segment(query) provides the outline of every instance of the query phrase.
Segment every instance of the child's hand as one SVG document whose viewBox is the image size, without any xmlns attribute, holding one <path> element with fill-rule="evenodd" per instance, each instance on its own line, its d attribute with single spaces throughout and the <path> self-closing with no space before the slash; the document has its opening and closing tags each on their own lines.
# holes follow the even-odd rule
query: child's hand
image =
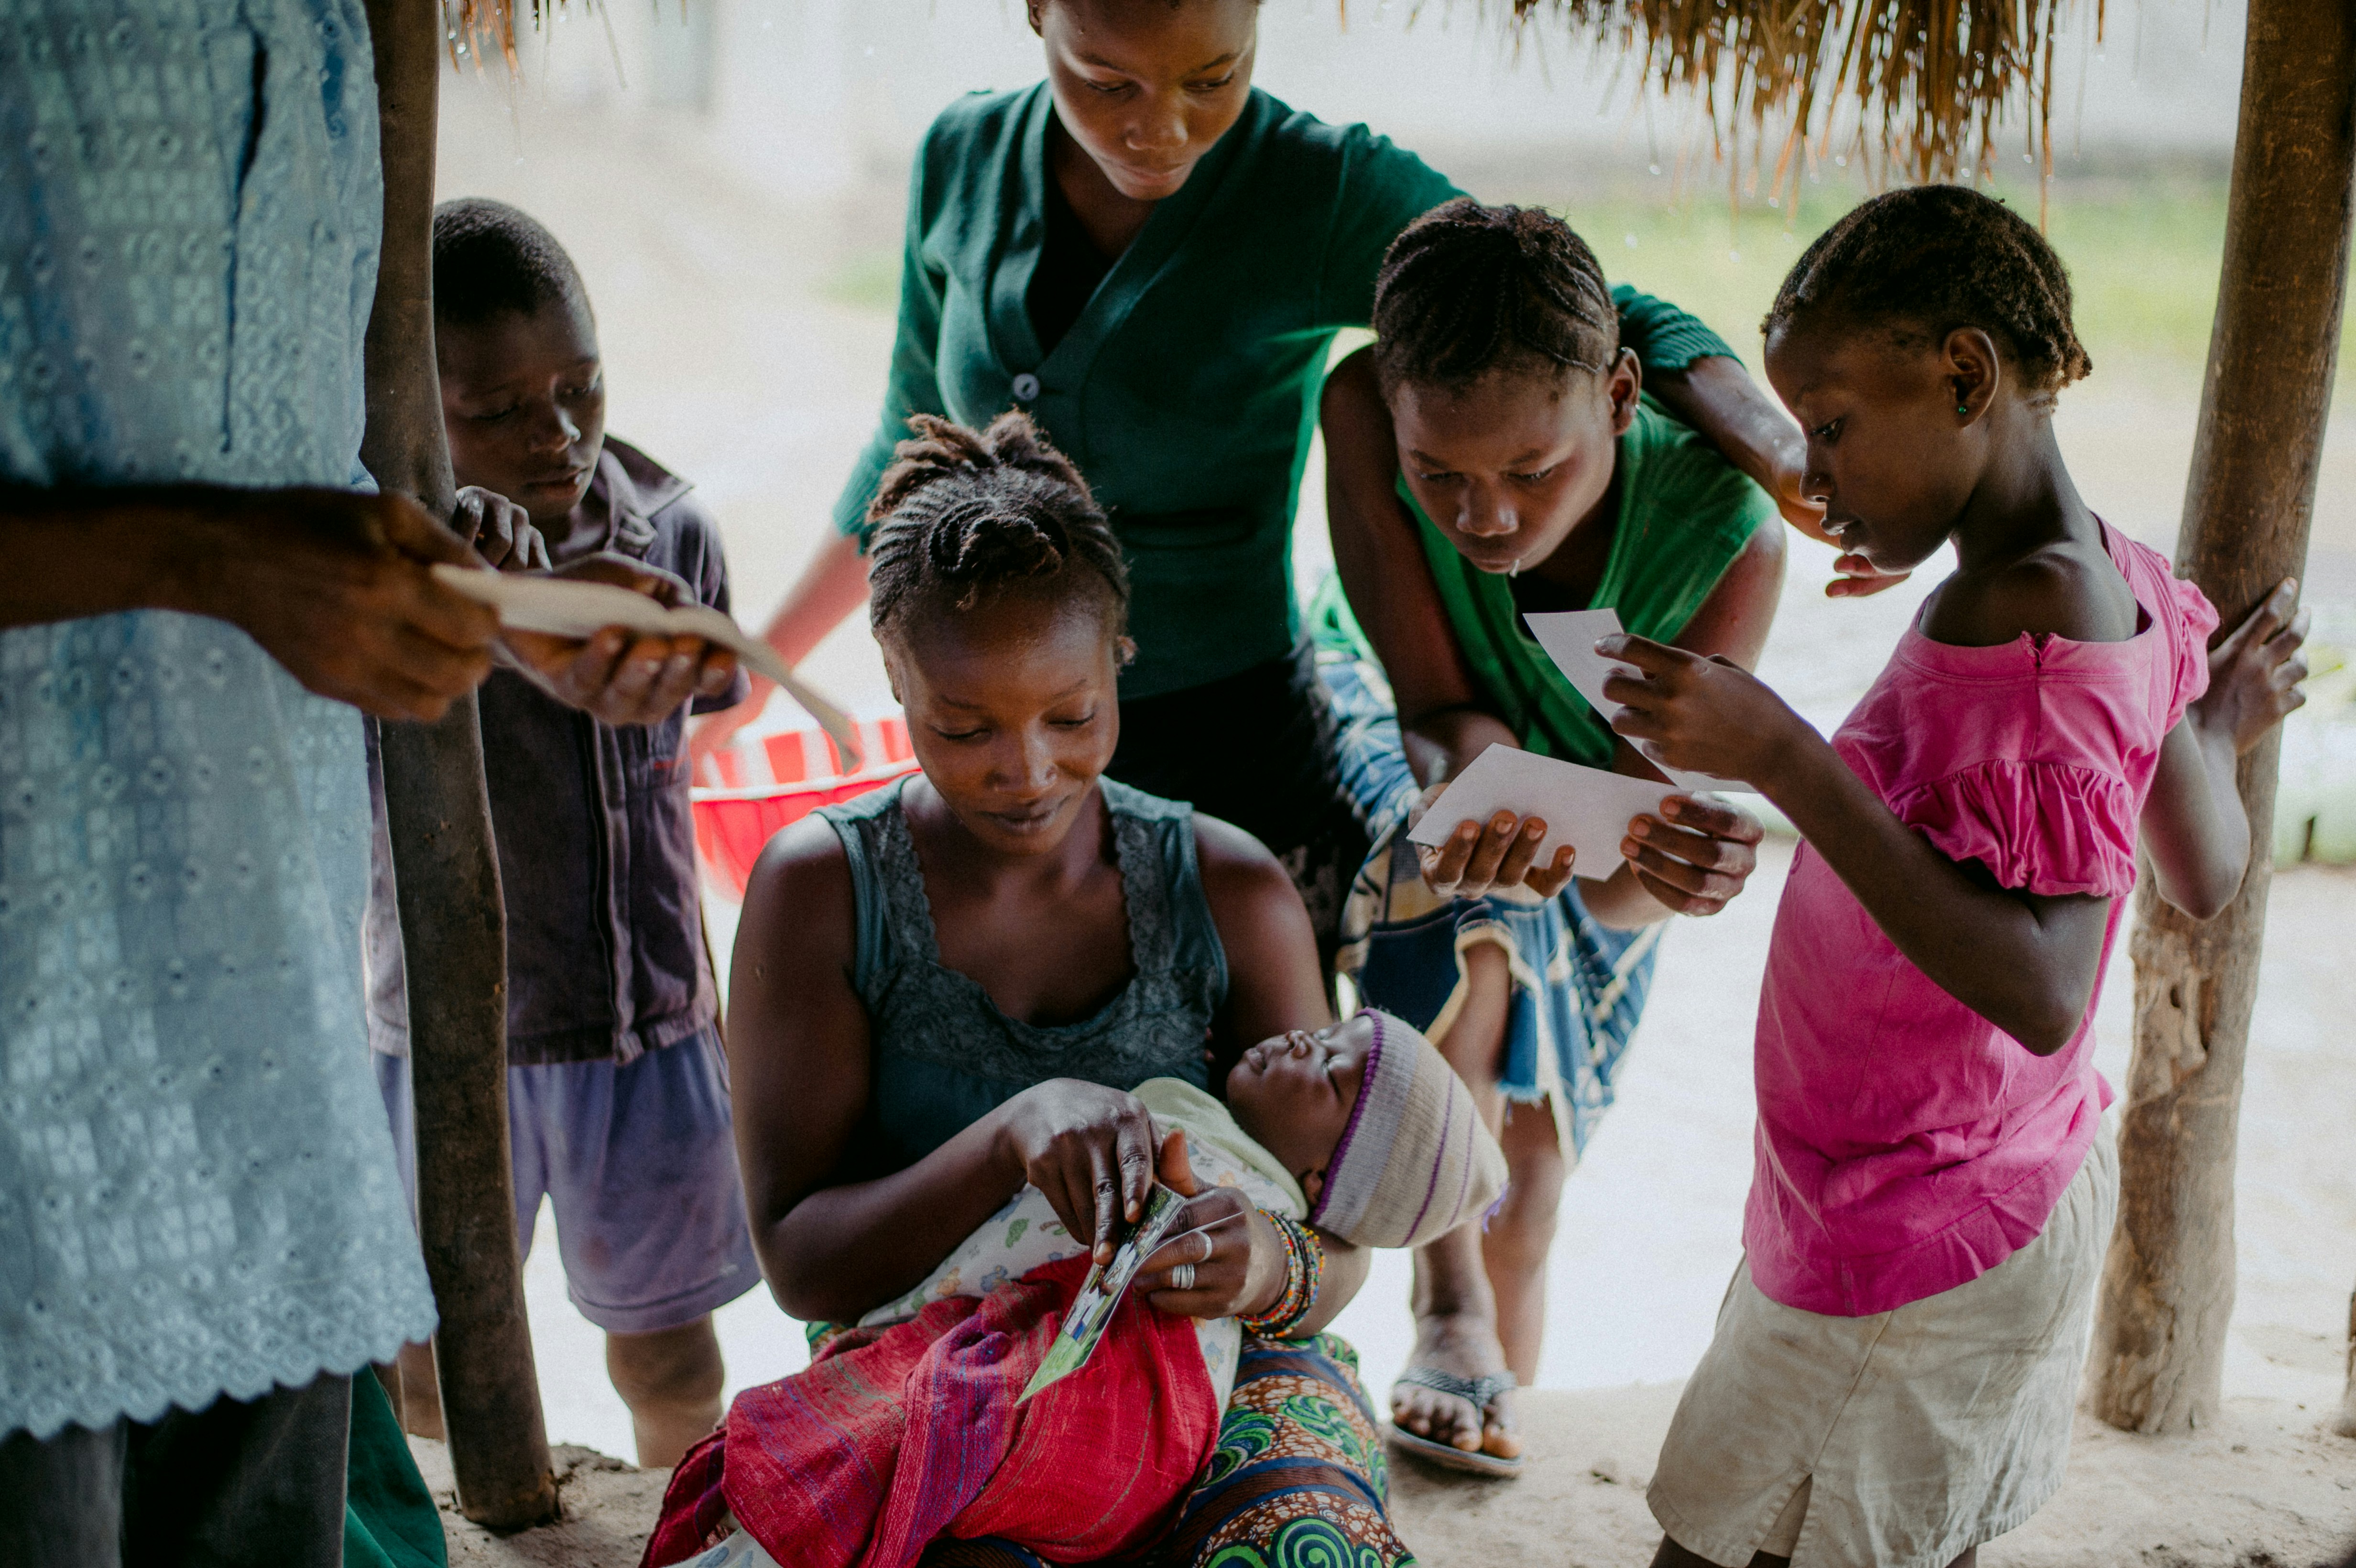
<svg viewBox="0 0 2356 1568">
<path fill-rule="evenodd" d="M 1815 732 L 1767 687 L 1740 667 L 1721 657 L 1705 657 L 1631 635 L 1618 634 L 1599 640 L 1595 650 L 1608 658 L 1636 667 L 1638 677 L 1617 672 L 1605 681 L 1604 696 L 1625 706 L 1612 720 L 1612 727 L 1652 761 L 1675 768 L 1762 786 L 1798 734 Z"/>
<path fill-rule="evenodd" d="M 2230 740 L 2236 755 L 2247 752 L 2269 729 L 2307 701 L 2299 684 L 2308 673 L 2303 650 L 2311 615 L 2306 608 L 2297 608 L 2297 580 L 2286 578 L 2209 656 L 2210 681 L 2206 694 L 2192 705 L 2188 715 L 2204 738 Z"/>
<path fill-rule="evenodd" d="M 1863 554 L 1841 553 L 1833 565 L 1837 576 L 1825 587 L 1827 598 L 1861 598 L 1876 594 L 1908 580 L 1911 575 L 1908 571 L 1883 572 Z"/>
<path fill-rule="evenodd" d="M 1756 865 L 1756 850 L 1764 830 L 1756 816 L 1714 796 L 1675 795 L 1663 801 L 1660 815 L 1636 817 L 1621 849 L 1643 887 L 1655 901 L 1675 912 L 1699 917 L 1716 913 L 1740 893 Z"/>
<path fill-rule="evenodd" d="M 552 564 L 543 537 L 532 523 L 527 509 L 499 494 L 476 485 L 458 488 L 451 525 L 453 530 L 466 540 L 489 565 L 506 571 L 546 571 Z"/>
<path fill-rule="evenodd" d="M 585 642 L 510 630 L 501 639 L 521 666 L 524 674 L 557 699 L 616 727 L 662 722 L 695 695 L 715 695 L 725 689 L 735 669 L 735 655 L 696 637 L 636 635 L 610 626 Z M 649 595 L 667 607 L 695 603 L 691 590 L 674 574 L 619 554 L 599 553 L 569 563 L 552 575 L 614 583 Z"/>
<path fill-rule="evenodd" d="M 1478 898 L 1501 889 L 1526 886 L 1541 898 L 1551 898 L 1571 880 L 1575 853 L 1569 844 L 1558 846 L 1549 862 L 1536 862 L 1536 853 L 1547 834 L 1547 823 L 1540 817 L 1520 817 L 1502 809 L 1485 824 L 1468 819 L 1461 824 L 1445 846 L 1414 845 L 1427 885 L 1440 897 Z M 1412 829 L 1446 787 L 1443 784 L 1426 790 L 1404 827 Z"/>
</svg>

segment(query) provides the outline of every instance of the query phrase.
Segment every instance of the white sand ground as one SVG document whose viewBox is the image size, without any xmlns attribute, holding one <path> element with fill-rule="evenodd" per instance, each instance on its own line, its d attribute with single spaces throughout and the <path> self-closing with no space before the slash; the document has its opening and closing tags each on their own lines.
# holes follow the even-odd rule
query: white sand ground
<svg viewBox="0 0 2356 1568">
<path fill-rule="evenodd" d="M 526 101 L 513 119 L 500 93 L 459 81 L 447 97 L 442 190 L 517 199 L 552 224 L 579 259 L 597 301 L 612 391 L 612 425 L 695 479 L 723 520 L 742 618 L 758 620 L 816 541 L 851 453 L 873 427 L 891 319 L 830 292 L 842 266 L 896 238 L 902 196 L 889 182 L 817 208 L 785 206 L 737 182 L 658 123 L 584 114 Z M 1568 1189 L 1551 1271 L 1548 1345 L 1528 1416 L 1540 1467 L 1516 1488 L 1443 1506 L 1403 1482 L 1403 1510 L 1436 1509 L 1415 1541 L 1436 1561 L 1637 1561 L 1633 1479 L 1648 1470 L 1672 1384 L 1694 1364 L 1733 1261 L 1750 1150 L 1749 1032 L 1768 928 L 1786 856 L 1775 852 L 1738 905 L 1711 923 L 1673 932 L 1621 1100 Z M 2356 874 L 2302 868 L 2277 880 L 2243 1124 L 2237 1219 L 2241 1291 L 2227 1365 L 2228 1392 L 2261 1435 L 2242 1456 L 2208 1439 L 2176 1451 L 2105 1437 L 2081 1456 L 2141 1456 L 2064 1499 L 2069 1509 L 2135 1523 L 2134 1538 L 2084 1532 L 2047 1552 L 2043 1520 L 1989 1555 L 1992 1563 L 2314 1562 L 2327 1539 L 2356 1532 L 2356 1511 L 2327 1506 L 2356 1479 L 2356 1445 L 2299 1435 L 2339 1398 L 2350 1286 L 2356 1282 L 2356 1175 L 2345 1156 L 2356 1096 L 2347 1021 L 2356 1011 L 2344 933 L 2356 906 Z M 2060 429 L 2081 484 L 2115 522 L 2162 547 L 2172 537 L 2192 434 L 2190 405 L 2095 383 L 2066 399 Z M 1820 724 L 1834 722 L 1882 659 L 1914 601 L 1910 590 L 1865 605 L 1828 605 L 1815 596 L 1829 551 L 1801 546 L 1764 673 Z M 543 1223 L 526 1280 L 552 1437 L 627 1455 L 627 1417 L 605 1381 L 597 1333 L 566 1304 L 551 1230 Z M 2333 606 L 2356 605 L 2356 443 L 2337 424 L 2323 464 L 2311 586 Z M 800 1331 L 758 1289 L 718 1315 L 733 1391 L 804 1365 Z M 1344 1319 L 1374 1390 L 1387 1387 L 1408 1349 L 1405 1260 L 1389 1257 Z M 838 696 L 863 704 L 886 698 L 873 645 L 857 623 L 832 636 L 807 667 Z M 2128 982 L 2124 955 L 2103 993 L 2100 1061 L 2115 1082 L 2126 1060 Z M 1297 550 L 1307 573 L 1324 558 L 1320 489 L 1312 464 Z M 648 1479 L 591 1469 L 578 1486 L 642 1498 Z M 460 1559 L 593 1563 L 605 1556 L 543 1541 L 552 1554 Z M 2238 1520 L 2278 1516 L 2280 1547 Z M 1522 1543 L 1500 1557 L 1475 1550 L 1487 1541 Z M 1617 1481 L 1590 1475 L 1607 1457 Z"/>
<path fill-rule="evenodd" d="M 2132 1438 L 2081 1416 L 2065 1487 L 2029 1524 L 1982 1549 L 1984 1568 L 2322 1568 L 2338 1563 L 2356 1528 L 2356 1482 L 2349 1477 L 2349 1445 L 2285 1401 L 2234 1399 L 2217 1430 L 2182 1438 Z M 1676 1401 L 1676 1384 L 1647 1384 L 1615 1390 L 1540 1391 L 1529 1395 L 1525 1417 L 1536 1451 L 1526 1475 L 1505 1484 L 1438 1473 L 1404 1461 L 1393 1469 L 1393 1515 L 1403 1540 L 1430 1568 L 1636 1568 L 1649 1561 L 1661 1535 L 1643 1500 L 1652 1462 Z M 585 1449 L 565 1448 L 556 1456 L 565 1517 L 560 1524 L 499 1540 L 452 1514 L 446 1456 L 440 1445 L 412 1440 L 423 1468 L 444 1504 L 453 1568 L 562 1563 L 567 1568 L 634 1568 L 659 1504 L 666 1473 L 638 1471 Z"/>
</svg>

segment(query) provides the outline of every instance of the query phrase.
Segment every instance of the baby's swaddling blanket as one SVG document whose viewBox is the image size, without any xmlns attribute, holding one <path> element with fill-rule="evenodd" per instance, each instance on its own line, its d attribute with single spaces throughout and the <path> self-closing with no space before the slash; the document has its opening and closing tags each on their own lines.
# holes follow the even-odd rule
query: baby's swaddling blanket
<svg viewBox="0 0 2356 1568">
<path fill-rule="evenodd" d="M 786 1568 L 907 1568 L 934 1538 L 1003 1536 L 1059 1561 L 1096 1561 L 1152 1540 L 1209 1452 L 1233 1380 L 1241 1338 L 1237 1321 L 1176 1318 L 1127 1295 L 1088 1364 L 1016 1407 L 1088 1268 L 1085 1246 L 1068 1234 L 1040 1193 L 1027 1187 L 918 1285 L 830 1341 L 809 1371 L 739 1395 L 721 1433 L 691 1451 L 675 1472 L 644 1562 L 654 1568 L 691 1558 L 728 1515 Z M 1306 1209 L 1297 1183 L 1206 1093 L 1164 1078 L 1138 1088 L 1161 1131 L 1183 1131 L 1194 1176 L 1203 1186 L 1237 1186 L 1256 1204 L 1299 1217 Z"/>
<path fill-rule="evenodd" d="M 1051 1263 L 1084 1254 L 1087 1246 L 1070 1236 L 1040 1190 L 1027 1185 L 912 1290 L 868 1313 L 859 1322 L 865 1328 L 915 1317 L 928 1304 L 955 1296 L 982 1296 Z M 1203 1187 L 1237 1187 L 1256 1206 L 1300 1219 L 1306 1211 L 1305 1198 L 1294 1179 L 1270 1154 L 1243 1133 L 1226 1106 L 1204 1091 L 1175 1078 L 1156 1078 L 1141 1084 L 1134 1092 L 1153 1116 L 1158 1132 L 1183 1131 L 1194 1176 Z M 1233 1385 L 1242 1333 L 1234 1318 L 1188 1320 L 1194 1323 L 1217 1405 L 1223 1409 Z"/>
</svg>

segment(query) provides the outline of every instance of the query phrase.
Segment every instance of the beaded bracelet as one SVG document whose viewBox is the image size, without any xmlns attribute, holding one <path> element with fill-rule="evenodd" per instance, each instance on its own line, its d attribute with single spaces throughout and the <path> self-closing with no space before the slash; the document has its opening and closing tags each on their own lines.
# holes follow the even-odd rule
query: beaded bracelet
<svg viewBox="0 0 2356 1568">
<path fill-rule="evenodd" d="M 1277 1300 L 1264 1313 L 1240 1315 L 1241 1327 L 1258 1338 L 1287 1339 L 1313 1308 L 1317 1299 L 1324 1260 L 1323 1245 L 1309 1228 L 1288 1216 L 1262 1210 L 1261 1213 L 1276 1230 L 1287 1251 L 1286 1283 Z"/>
</svg>

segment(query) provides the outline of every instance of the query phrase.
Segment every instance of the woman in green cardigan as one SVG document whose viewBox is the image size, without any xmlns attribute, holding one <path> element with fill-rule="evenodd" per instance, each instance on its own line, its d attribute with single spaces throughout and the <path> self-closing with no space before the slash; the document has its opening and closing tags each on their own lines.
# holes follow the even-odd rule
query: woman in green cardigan
<svg viewBox="0 0 2356 1568">
<path fill-rule="evenodd" d="M 819 552 L 766 629 L 780 656 L 794 663 L 866 597 L 858 531 L 877 481 L 911 414 L 933 412 L 977 426 L 1009 408 L 1023 409 L 1090 477 L 1129 557 L 1137 660 L 1122 676 L 1122 740 L 1108 776 L 1226 818 L 1259 837 L 1288 866 L 1330 955 L 1342 898 L 1367 848 L 1364 827 L 1338 785 L 1333 721 L 1301 639 L 1288 560 L 1293 511 L 1333 334 L 1367 322 L 1383 251 L 1413 217 L 1461 192 L 1419 159 L 1362 126 L 1329 126 L 1252 88 L 1256 0 L 1029 0 L 1029 20 L 1046 48 L 1047 80 L 1021 92 L 970 95 L 946 109 L 927 133 L 912 177 L 898 333 L 883 418 L 835 507 L 840 538 Z M 1622 337 L 1644 362 L 1646 389 L 1775 494 L 1795 495 L 1799 437 L 1706 327 L 1659 302 L 1622 293 Z M 697 738 L 706 751 L 730 732 L 725 720 Z M 757 685 L 735 722 L 749 719 L 767 694 Z"/>
</svg>

